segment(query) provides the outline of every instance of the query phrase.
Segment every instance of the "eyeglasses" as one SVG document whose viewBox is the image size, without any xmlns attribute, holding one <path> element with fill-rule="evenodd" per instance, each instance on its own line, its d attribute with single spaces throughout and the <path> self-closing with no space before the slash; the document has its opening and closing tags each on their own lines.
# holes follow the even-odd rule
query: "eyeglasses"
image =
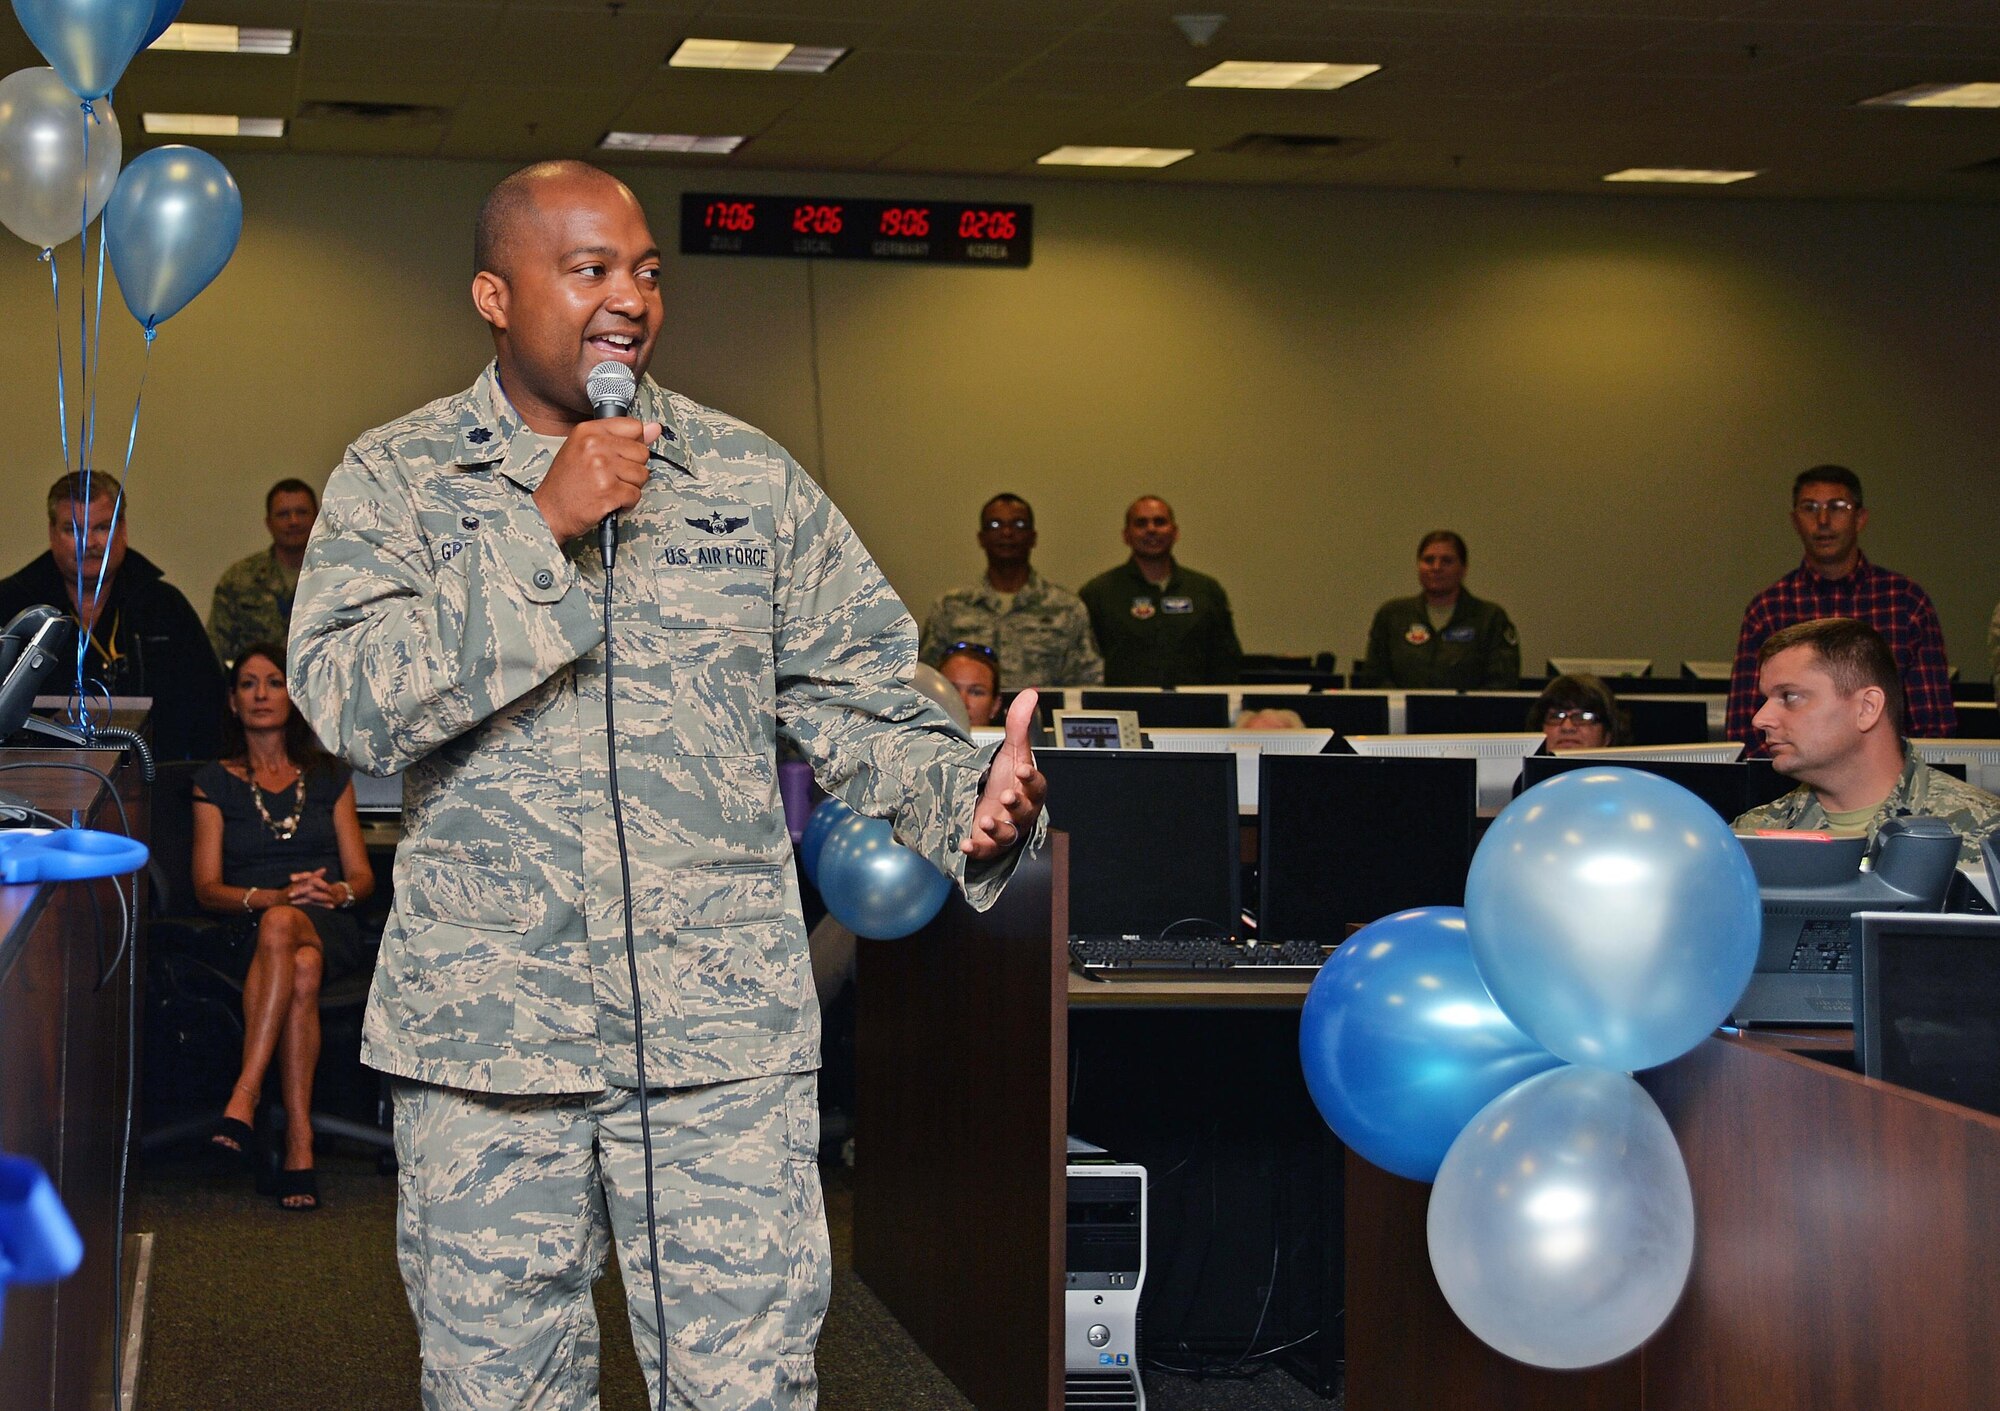
<svg viewBox="0 0 2000 1411">
<path fill-rule="evenodd" d="M 1604 716 L 1593 710 L 1583 709 L 1557 708 L 1549 710 L 1545 718 L 1547 722 L 1558 724 L 1573 722 L 1582 725 L 1600 724 Z"/>
<path fill-rule="evenodd" d="M 1817 519 L 1822 513 L 1835 518 L 1845 517 L 1858 509 L 1858 505 L 1853 501 L 1844 498 L 1827 501 L 1803 500 L 1795 502 L 1794 511 L 1810 519 Z"/>
<path fill-rule="evenodd" d="M 1033 520 L 1023 517 L 1018 517 L 1010 519 L 987 518 L 982 521 L 984 530 L 994 533 L 1003 529 L 1010 529 L 1020 532 L 1026 532 L 1033 529 Z"/>
<path fill-rule="evenodd" d="M 971 652 L 991 661 L 997 661 L 997 655 L 994 648 L 986 644 L 967 640 L 961 640 L 951 644 L 944 653 L 945 657 L 964 652 Z"/>
</svg>

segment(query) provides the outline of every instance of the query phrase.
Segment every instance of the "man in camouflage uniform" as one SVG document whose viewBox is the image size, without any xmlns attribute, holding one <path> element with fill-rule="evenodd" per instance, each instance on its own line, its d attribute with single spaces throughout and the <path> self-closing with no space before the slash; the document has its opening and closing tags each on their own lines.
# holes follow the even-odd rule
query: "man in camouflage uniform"
<svg viewBox="0 0 2000 1411">
<path fill-rule="evenodd" d="M 1797 624 L 1772 634 L 1760 647 L 1758 683 L 1765 701 L 1754 717 L 1778 772 L 1801 781 L 1801 786 L 1774 802 L 1739 816 L 1734 830 L 1818 831 L 1871 838 L 1889 818 L 1919 814 L 1943 819 L 1962 837 L 1962 862 L 1980 863 L 1979 841 L 2000 827 L 2000 798 L 1929 767 L 1904 741 L 1902 680 L 1889 645 L 1871 626 L 1855 619 L 1831 618 Z"/>
<path fill-rule="evenodd" d="M 982 506 L 977 539 L 987 558 L 987 571 L 977 583 L 946 592 L 929 612 L 921 630 L 921 660 L 939 667 L 952 645 L 966 641 L 992 647 L 998 658 L 1000 675 L 1015 689 L 1027 686 L 1097 685 L 1103 682 L 1103 665 L 1083 602 L 1073 593 L 1039 576 L 1029 561 L 1037 540 L 1033 510 L 1020 496 L 1002 492 Z"/>
<path fill-rule="evenodd" d="M 975 905 L 991 904 L 1040 820 L 1042 783 L 1024 739 L 1033 693 L 1023 698 L 996 753 L 977 750 L 911 685 L 914 627 L 846 522 L 786 453 L 754 429 L 641 379 L 631 417 L 591 419 L 586 372 L 607 359 L 644 371 L 660 331 L 659 254 L 635 197 L 609 175 L 577 162 L 518 171 L 494 189 L 480 212 L 473 303 L 493 330 L 497 357 L 471 388 L 360 437 L 328 483 L 323 523 L 308 551 L 293 635 L 294 696 L 327 744 L 366 771 L 405 770 L 405 836 L 395 864 L 395 900 L 365 1021 L 365 1058 L 395 1076 L 403 1273 L 421 1334 L 424 1406 L 458 1411 L 594 1407 L 598 1342 L 590 1285 L 616 1245 L 643 1368 L 657 1403 L 713 1411 L 813 1406 L 813 1347 L 828 1295 L 828 1248 L 816 1166 L 817 1014 L 774 757 L 781 731 L 813 765 L 822 784 L 958 880 Z M 612 697 L 630 881 L 623 884 L 604 721 Z M 618 515 L 607 652 L 604 571 L 592 530 Z M 654 1314 L 654 1269 L 664 1290 L 664 1328 Z M 642 1113 L 655 1149 L 648 1183 Z"/>
<path fill-rule="evenodd" d="M 267 490 L 265 523 L 272 540 L 270 547 L 236 562 L 226 569 L 214 589 L 207 627 L 216 654 L 226 667 L 234 663 L 245 647 L 257 642 L 286 643 L 303 558 L 318 511 L 318 498 L 312 487 L 300 479 L 284 479 Z"/>
</svg>

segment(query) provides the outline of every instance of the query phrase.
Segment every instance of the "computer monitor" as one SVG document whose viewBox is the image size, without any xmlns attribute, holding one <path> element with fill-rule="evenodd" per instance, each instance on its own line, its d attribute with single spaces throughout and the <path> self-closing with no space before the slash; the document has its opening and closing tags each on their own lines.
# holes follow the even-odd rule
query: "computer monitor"
<svg viewBox="0 0 2000 1411">
<path fill-rule="evenodd" d="M 1606 658 L 1552 657 L 1547 660 L 1548 673 L 1551 677 L 1563 675 L 1590 675 L 1605 679 L 1638 678 L 1650 676 L 1653 664 L 1649 658 Z"/>
<path fill-rule="evenodd" d="M 1260 873 L 1259 936 L 1264 942 L 1306 940 L 1337 945 L 1350 928 L 1416 905 L 1461 905 L 1472 854 L 1476 796 L 1476 767 L 1471 759 L 1382 758 L 1267 754 L 1260 759 L 1259 849 Z"/>
<path fill-rule="evenodd" d="M 1629 719 L 1631 743 L 1636 746 L 1660 746 L 1698 743 L 1710 741 L 1708 702 L 1698 697 L 1687 696 L 1675 699 L 1650 699 L 1642 697 L 1624 697 L 1617 702 Z"/>
<path fill-rule="evenodd" d="M 1237 759 L 1239 808 L 1248 813 L 1256 809 L 1258 802 L 1258 759 L 1265 753 L 1317 754 L 1323 751 L 1334 732 L 1324 729 L 1244 730 L 1156 730 L 1144 732 L 1153 750 L 1186 753 L 1232 753 Z"/>
<path fill-rule="evenodd" d="M 1729 763 L 1739 761 L 1743 751 L 1742 743 L 1731 741 L 1622 746 L 1570 751 L 1573 756 L 1593 758 L 1607 762 L 1652 762 Z"/>
<path fill-rule="evenodd" d="M 1125 691 L 1086 689 L 1080 692 L 1082 709 L 1088 711 L 1110 710 L 1134 712 L 1143 728 L 1227 728 L 1232 724 L 1229 697 L 1225 694 L 1160 691 Z"/>
<path fill-rule="evenodd" d="M 355 771 L 352 776 L 357 812 L 363 816 L 401 815 L 403 806 L 403 784 L 401 771 L 385 776 L 372 776 Z"/>
<path fill-rule="evenodd" d="M 1525 729 L 1529 713 L 1537 697 L 1534 692 L 1461 694 L 1412 692 L 1405 697 L 1405 730 L 1411 734 L 1455 734 L 1520 732 Z"/>
<path fill-rule="evenodd" d="M 1863 911 L 1940 911 L 1949 892 L 1960 847 L 1957 835 L 1939 819 L 1918 817 L 1891 819 L 1878 832 L 1872 870 L 1860 870 L 1869 844 L 1862 838 L 1824 838 L 1809 834 L 1738 835 L 1758 879 L 1763 929 L 1755 972 L 1734 1011 L 1737 1024 L 1849 1024 L 1853 1022 L 1853 915 Z"/>
<path fill-rule="evenodd" d="M 1514 782 L 1521 775 L 1521 761 L 1541 747 L 1545 738 L 1539 733 L 1472 733 L 1452 734 L 1357 736 L 1342 737 L 1356 754 L 1369 757 L 1472 759 L 1477 767 L 1477 808 L 1491 813 L 1504 807 L 1511 800 Z"/>
<path fill-rule="evenodd" d="M 1287 709 L 1296 711 L 1306 727 L 1332 730 L 1344 734 L 1386 734 L 1390 729 L 1389 696 L 1379 693 L 1334 691 L 1295 695 L 1285 695 L 1245 692 L 1240 702 L 1243 710 Z"/>
<path fill-rule="evenodd" d="M 1712 660 L 1685 660 L 1681 665 L 1681 675 L 1685 679 L 1711 682 L 1726 686 L 1733 674 L 1733 662 L 1729 660 Z"/>
<path fill-rule="evenodd" d="M 1964 765 L 1966 781 L 1991 793 L 2000 793 L 2000 739 L 1914 739 L 1909 741 L 1921 758 L 1931 765 L 1957 764 Z"/>
<path fill-rule="evenodd" d="M 1860 954 L 1857 985 L 1856 1052 L 1866 1076 L 2000 1116 L 2000 917 L 1862 913 L 1856 917 Z"/>
<path fill-rule="evenodd" d="M 1523 787 L 1531 787 L 1563 773 L 1618 765 L 1657 775 L 1689 790 L 1712 808 L 1725 823 L 1730 823 L 1747 810 L 1747 771 L 1742 764 L 1718 760 L 1702 761 L 1649 757 L 1646 751 L 1580 751 L 1527 757 L 1523 765 Z"/>
<path fill-rule="evenodd" d="M 1241 848 L 1235 761 L 1232 755 L 1129 751 L 1054 751 L 1039 753 L 1036 759 L 1047 780 L 1050 823 L 1069 834 L 1069 928 L 1072 936 L 1236 935 L 1241 929 L 1238 901 Z"/>
<path fill-rule="evenodd" d="M 1957 715 L 1959 735 L 1967 739 L 1981 739 L 2000 738 L 2000 707 L 1993 704 L 1968 702 L 1955 702 L 1955 711 Z"/>
</svg>

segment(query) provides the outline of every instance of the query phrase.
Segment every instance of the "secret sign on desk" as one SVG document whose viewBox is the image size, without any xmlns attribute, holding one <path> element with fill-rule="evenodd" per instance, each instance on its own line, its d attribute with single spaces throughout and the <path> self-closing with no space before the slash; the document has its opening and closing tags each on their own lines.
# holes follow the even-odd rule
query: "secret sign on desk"
<svg viewBox="0 0 2000 1411">
<path fill-rule="evenodd" d="M 683 193 L 681 211 L 681 253 L 1026 267 L 1031 259 L 1033 208 L 1028 204 L 1000 203 Z"/>
</svg>

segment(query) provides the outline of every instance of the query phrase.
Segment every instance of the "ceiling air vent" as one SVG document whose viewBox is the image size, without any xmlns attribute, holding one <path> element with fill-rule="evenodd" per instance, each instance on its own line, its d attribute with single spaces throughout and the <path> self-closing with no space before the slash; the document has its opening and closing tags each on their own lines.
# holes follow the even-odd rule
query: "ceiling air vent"
<svg viewBox="0 0 2000 1411">
<path fill-rule="evenodd" d="M 446 108 L 416 104 L 383 102 L 335 101 L 309 101 L 301 105 L 297 116 L 300 121 L 329 121 L 391 127 L 439 126 L 446 123 L 449 113 Z"/>
<path fill-rule="evenodd" d="M 1374 139 L 1313 134 L 1250 133 L 1222 146 L 1221 151 L 1258 157 L 1314 160 L 1349 156 L 1379 145 L 1379 141 Z"/>
</svg>

